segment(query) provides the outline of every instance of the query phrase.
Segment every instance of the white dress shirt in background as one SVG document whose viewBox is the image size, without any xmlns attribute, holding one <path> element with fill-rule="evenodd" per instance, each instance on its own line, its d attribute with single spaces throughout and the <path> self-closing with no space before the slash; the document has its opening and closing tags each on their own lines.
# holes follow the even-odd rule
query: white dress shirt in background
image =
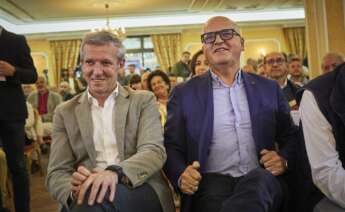
<svg viewBox="0 0 345 212">
<path fill-rule="evenodd" d="M 308 157 L 311 167 L 313 182 L 328 198 L 336 203 L 345 209 L 345 171 L 339 158 L 339 155 L 336 149 L 336 144 L 334 136 L 332 132 L 332 127 L 320 110 L 316 101 L 313 95 L 310 91 L 306 90 L 303 94 L 300 106 L 300 112 Z"/>
</svg>

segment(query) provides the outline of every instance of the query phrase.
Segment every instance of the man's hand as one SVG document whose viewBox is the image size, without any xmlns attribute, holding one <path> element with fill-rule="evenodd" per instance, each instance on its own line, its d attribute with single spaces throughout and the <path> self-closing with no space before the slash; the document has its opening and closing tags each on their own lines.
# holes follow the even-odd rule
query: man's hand
<svg viewBox="0 0 345 212">
<path fill-rule="evenodd" d="M 81 185 L 82 185 L 91 174 L 91 173 L 88 169 L 83 166 L 79 166 L 77 170 L 72 175 L 72 182 L 71 180 L 72 188 L 72 192 L 74 197 L 77 197 L 79 193 Z"/>
<path fill-rule="evenodd" d="M 187 166 L 187 167 L 183 173 L 181 174 L 180 179 L 179 186 L 182 192 L 186 194 L 191 195 L 195 193 L 198 189 L 198 187 L 202 177 L 198 170 L 200 167 L 200 165 L 198 161 L 194 161 L 192 165 Z"/>
<path fill-rule="evenodd" d="M 97 197 L 97 203 L 102 203 L 104 199 L 104 197 L 109 187 L 110 192 L 109 199 L 112 202 L 115 196 L 116 186 L 118 182 L 118 177 L 116 173 L 111 171 L 106 170 L 100 171 L 97 170 L 97 172 L 91 174 L 81 186 L 79 191 L 77 203 L 81 205 L 85 197 L 85 194 L 91 185 L 91 191 L 89 195 L 88 203 L 89 205 L 93 205 Z"/>
<path fill-rule="evenodd" d="M 0 76 L 4 76 L 6 77 L 13 76 L 16 70 L 15 70 L 14 66 L 13 66 L 7 62 L 2 60 L 0 60 Z"/>
<path fill-rule="evenodd" d="M 265 169 L 271 172 L 274 176 L 278 176 L 282 174 L 286 171 L 287 167 L 286 164 L 286 160 L 282 157 L 275 151 L 269 151 L 265 149 L 260 152 L 261 156 L 260 163 L 261 164 L 265 167 Z"/>
</svg>

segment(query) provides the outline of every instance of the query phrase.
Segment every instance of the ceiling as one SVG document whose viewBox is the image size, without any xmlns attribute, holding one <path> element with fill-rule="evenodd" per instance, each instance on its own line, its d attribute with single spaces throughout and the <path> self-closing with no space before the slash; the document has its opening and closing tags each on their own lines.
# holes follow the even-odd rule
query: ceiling
<svg viewBox="0 0 345 212">
<path fill-rule="evenodd" d="M 104 24 L 104 18 L 110 16 L 113 20 L 129 18 L 139 24 L 142 19 L 148 17 L 170 16 L 175 17 L 179 15 L 189 15 L 189 17 L 204 14 L 211 14 L 236 13 L 244 11 L 248 12 L 262 12 L 269 11 L 303 9 L 303 0 L 53 0 L 0 0 L 0 24 L 7 25 L 13 28 L 25 25 L 35 26 L 40 24 L 53 23 L 63 23 L 69 21 L 103 20 L 102 24 Z M 105 3 L 109 4 L 109 9 L 105 10 Z M 183 21 L 174 25 L 184 25 Z M 155 25 L 153 18 L 150 25 Z"/>
</svg>

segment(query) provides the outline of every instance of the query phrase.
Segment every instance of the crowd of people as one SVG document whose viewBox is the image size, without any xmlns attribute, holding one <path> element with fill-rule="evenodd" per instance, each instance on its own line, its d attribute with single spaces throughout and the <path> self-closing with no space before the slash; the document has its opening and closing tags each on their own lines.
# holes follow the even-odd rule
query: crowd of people
<svg viewBox="0 0 345 212">
<path fill-rule="evenodd" d="M 35 142 L 41 152 L 49 152 L 46 185 L 49 192 L 61 205 L 61 211 L 174 212 L 177 205 L 181 212 L 223 212 L 227 211 L 270 212 L 288 211 L 319 212 L 345 212 L 345 106 L 345 68 L 344 57 L 337 53 L 328 53 L 322 59 L 322 76 L 312 80 L 308 77 L 308 69 L 298 55 L 279 52 L 270 52 L 258 60 L 250 59 L 241 67 L 241 54 L 244 50 L 245 39 L 241 36 L 239 25 L 224 16 L 211 17 L 203 26 L 201 37 L 202 48 L 193 55 L 189 52 L 182 52 L 180 60 L 168 70 L 141 70 L 134 64 L 126 64 L 124 46 L 116 36 L 106 31 L 87 33 L 81 42 L 80 52 L 82 79 L 76 77 L 75 69 L 71 67 L 62 71 L 61 81 L 57 89 L 49 87 L 45 76 L 37 76 L 25 38 L 0 28 L 0 45 L 4 51 L 0 51 L 0 97 L 4 100 L 0 107 L 0 211 L 7 211 L 2 205 L 7 194 L 6 190 L 7 168 L 12 175 L 15 209 L 21 212 L 30 212 L 29 176 L 31 168 L 24 165 L 24 147 Z M 38 157 L 33 155 L 32 161 Z"/>
</svg>

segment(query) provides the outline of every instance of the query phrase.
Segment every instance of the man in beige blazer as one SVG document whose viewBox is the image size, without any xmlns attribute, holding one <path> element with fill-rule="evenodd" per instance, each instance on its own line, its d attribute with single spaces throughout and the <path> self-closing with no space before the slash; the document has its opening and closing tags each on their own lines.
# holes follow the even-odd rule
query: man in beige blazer
<svg viewBox="0 0 345 212">
<path fill-rule="evenodd" d="M 166 154 L 163 144 L 162 129 L 160 125 L 159 114 L 153 94 L 145 91 L 134 91 L 120 86 L 117 82 L 117 71 L 124 66 L 124 48 L 121 42 L 109 32 L 102 32 L 88 33 L 84 38 L 81 47 L 81 58 L 83 74 L 88 84 L 88 89 L 83 93 L 64 103 L 57 108 L 54 114 L 52 143 L 46 182 L 49 191 L 64 207 L 64 211 L 80 211 L 149 212 L 174 212 L 174 207 L 169 188 L 160 171 L 166 159 Z"/>
</svg>

